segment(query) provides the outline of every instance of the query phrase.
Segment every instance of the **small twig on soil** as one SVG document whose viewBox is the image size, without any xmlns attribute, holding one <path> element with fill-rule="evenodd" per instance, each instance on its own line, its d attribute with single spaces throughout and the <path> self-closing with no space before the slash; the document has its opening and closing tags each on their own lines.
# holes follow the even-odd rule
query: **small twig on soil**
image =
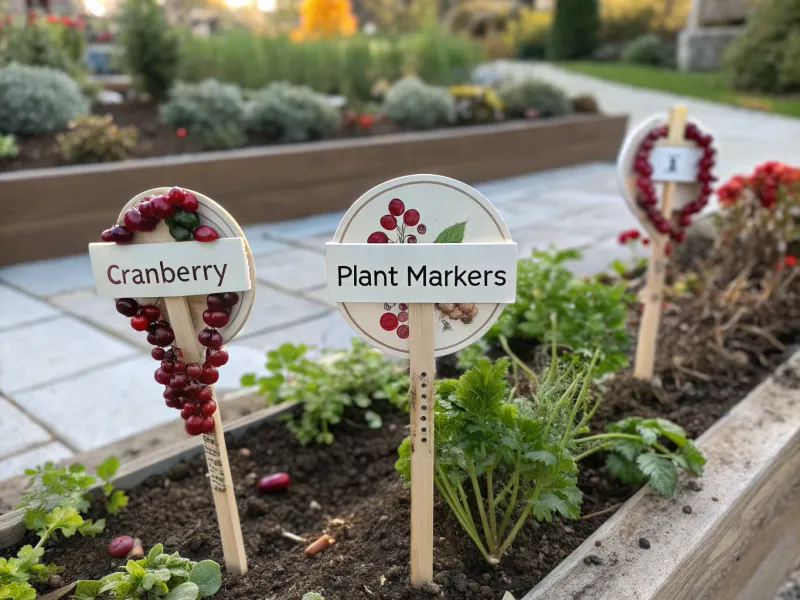
<svg viewBox="0 0 800 600">
<path fill-rule="evenodd" d="M 304 549 L 305 556 L 312 557 L 326 548 L 335 543 L 335 539 L 328 534 L 324 534 Z"/>
<path fill-rule="evenodd" d="M 759 336 L 771 343 L 775 348 L 782 352 L 787 350 L 786 346 L 783 344 L 773 335 L 767 331 L 759 327 L 752 325 L 741 325 L 739 328 Z"/>
<path fill-rule="evenodd" d="M 708 382 L 712 381 L 712 377 L 706 374 L 682 366 L 681 361 L 679 357 L 675 357 L 672 361 L 672 365 L 676 370 L 685 374 L 704 381 Z"/>
<path fill-rule="evenodd" d="M 581 516 L 579 520 L 586 520 L 612 512 L 617 510 L 624 503 L 618 503 L 599 511 Z"/>
<path fill-rule="evenodd" d="M 307 543 L 307 539 L 287 531 L 282 531 L 281 533 L 282 537 L 284 537 L 290 540 L 300 543 Z"/>
</svg>

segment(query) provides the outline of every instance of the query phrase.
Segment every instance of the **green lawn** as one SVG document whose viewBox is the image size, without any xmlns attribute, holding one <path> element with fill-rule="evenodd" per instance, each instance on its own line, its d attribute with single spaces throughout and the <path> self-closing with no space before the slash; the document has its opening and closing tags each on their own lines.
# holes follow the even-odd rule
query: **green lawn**
<svg viewBox="0 0 800 600">
<path fill-rule="evenodd" d="M 559 63 L 565 69 L 604 79 L 631 85 L 748 108 L 797 117 L 800 117 L 800 97 L 782 97 L 755 95 L 736 92 L 726 86 L 724 75 L 718 72 L 710 73 L 688 73 L 671 70 L 619 64 L 584 62 Z"/>
</svg>

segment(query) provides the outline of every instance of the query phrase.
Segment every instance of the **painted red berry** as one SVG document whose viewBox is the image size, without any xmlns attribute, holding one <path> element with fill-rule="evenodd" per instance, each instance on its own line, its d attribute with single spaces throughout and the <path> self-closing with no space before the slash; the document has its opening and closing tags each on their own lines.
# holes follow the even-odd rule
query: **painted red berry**
<svg viewBox="0 0 800 600">
<path fill-rule="evenodd" d="M 216 367 L 224 366 L 228 362 L 229 356 L 228 351 L 223 347 L 216 349 L 206 349 L 206 363 Z"/>
<path fill-rule="evenodd" d="M 138 204 L 136 208 L 139 212 L 144 218 L 149 219 L 155 218 L 155 214 L 153 211 L 153 207 L 152 203 L 148 200 L 144 200 Z"/>
<path fill-rule="evenodd" d="M 406 325 L 400 325 L 397 329 L 397 334 L 399 338 L 403 339 L 407 339 L 409 336 L 409 327 Z"/>
<path fill-rule="evenodd" d="M 158 360 L 163 360 L 166 355 L 166 351 L 162 348 L 160 348 L 156 347 L 158 348 L 153 348 L 151 351 L 151 355 L 153 359 Z"/>
<path fill-rule="evenodd" d="M 155 196 L 150 202 L 152 206 L 153 214 L 156 217 L 163 220 L 171 218 L 175 213 L 175 206 L 170 204 L 165 196 Z"/>
<path fill-rule="evenodd" d="M 213 228 L 209 226 L 205 225 L 201 225 L 196 227 L 192 233 L 194 239 L 199 242 L 210 242 L 214 241 L 219 238 L 218 232 Z"/>
<path fill-rule="evenodd" d="M 217 406 L 215 400 L 210 400 L 205 403 L 201 405 L 201 414 L 205 417 L 209 417 L 215 413 Z"/>
<path fill-rule="evenodd" d="M 125 227 L 117 225 L 117 226 L 112 227 L 111 232 L 112 238 L 115 243 L 120 244 L 126 244 L 132 242 L 134 238 L 134 232 Z"/>
<path fill-rule="evenodd" d="M 408 313 L 404 311 L 401 311 L 397 316 L 399 322 L 406 322 L 408 319 Z"/>
<path fill-rule="evenodd" d="M 239 295 L 234 292 L 227 292 L 223 294 L 223 299 L 226 307 L 229 309 L 235 306 L 239 301 Z"/>
<path fill-rule="evenodd" d="M 106 242 L 112 242 L 114 241 L 114 237 L 113 232 L 111 228 L 104 230 L 101 235 L 101 241 Z"/>
<path fill-rule="evenodd" d="M 368 243 L 388 243 L 389 239 L 387 235 L 383 232 L 374 232 L 370 234 L 367 240 Z"/>
<path fill-rule="evenodd" d="M 132 317 L 139 312 L 139 303 L 135 299 L 131 298 L 121 298 L 116 300 L 116 308 L 117 312 L 123 315 L 128 317 Z"/>
<path fill-rule="evenodd" d="M 175 206 L 180 206 L 185 198 L 185 194 L 184 190 L 178 187 L 174 187 L 169 190 L 166 196 L 168 203 Z"/>
<path fill-rule="evenodd" d="M 198 200 L 194 194 L 188 191 L 184 191 L 185 195 L 183 200 L 180 206 L 183 211 L 190 212 L 196 212 L 199 206 Z"/>
<path fill-rule="evenodd" d="M 400 303 L 398 306 L 399 310 L 403 311 L 407 311 L 408 309 L 408 304 L 404 303 Z"/>
<path fill-rule="evenodd" d="M 391 215 L 385 215 L 380 218 L 380 223 L 383 228 L 390 231 L 395 229 L 397 225 L 397 221 L 395 217 Z"/>
<path fill-rule="evenodd" d="M 213 399 L 213 394 L 211 388 L 207 387 L 201 387 L 201 388 L 197 396 L 197 403 L 203 404 Z"/>
<path fill-rule="evenodd" d="M 210 433 L 214 431 L 215 426 L 215 422 L 213 416 L 208 416 L 203 419 L 202 433 Z"/>
<path fill-rule="evenodd" d="M 229 316 L 226 312 L 219 310 L 218 311 L 206 310 L 202 316 L 204 321 L 208 326 L 216 328 L 224 327 L 229 322 Z"/>
<path fill-rule="evenodd" d="M 191 363 L 187 365 L 186 370 L 187 375 L 192 379 L 197 379 L 202 373 L 202 365 L 195 363 Z"/>
<path fill-rule="evenodd" d="M 209 294 L 206 300 L 206 304 L 209 310 L 225 310 L 226 306 L 223 295 L 221 294 Z"/>
<path fill-rule="evenodd" d="M 157 321 L 161 316 L 161 311 L 159 307 L 153 304 L 142 307 L 142 313 L 151 323 Z"/>
<path fill-rule="evenodd" d="M 398 326 L 398 317 L 390 312 L 385 312 L 380 318 L 380 324 L 382 328 L 386 331 L 391 331 L 395 330 Z"/>
<path fill-rule="evenodd" d="M 411 210 L 406 211 L 403 217 L 404 223 L 409 226 L 414 226 L 418 224 L 420 219 L 420 215 L 418 211 L 414 209 L 409 209 Z"/>
<path fill-rule="evenodd" d="M 186 419 L 185 425 L 185 429 L 188 434 L 193 435 L 201 435 L 204 431 L 204 418 L 199 415 L 193 415 Z"/>
<path fill-rule="evenodd" d="M 144 219 L 139 211 L 135 209 L 128 209 L 124 215 L 123 220 L 125 227 L 131 231 L 139 231 L 141 223 Z"/>
<path fill-rule="evenodd" d="M 388 207 L 390 215 L 398 216 L 402 215 L 405 209 L 404 203 L 400 199 L 396 198 L 390 201 Z"/>
<path fill-rule="evenodd" d="M 154 378 L 157 383 L 164 385 L 168 385 L 170 381 L 171 375 L 167 373 L 160 368 L 157 368 L 154 374 Z"/>
<path fill-rule="evenodd" d="M 412 235 L 410 235 L 406 237 L 405 242 L 411 244 L 416 244 L 417 242 L 417 240 L 416 236 Z"/>
<path fill-rule="evenodd" d="M 131 318 L 131 327 L 137 331 L 145 331 L 148 327 L 150 323 L 147 318 L 143 315 L 136 315 Z"/>
<path fill-rule="evenodd" d="M 426 225 L 422 224 L 419 224 L 417 227 L 417 231 L 420 235 L 424 235 L 427 231 L 427 229 Z"/>
<path fill-rule="evenodd" d="M 214 367 L 210 365 L 204 365 L 202 371 L 199 381 L 204 384 L 211 385 L 217 382 L 219 378 L 219 374 L 218 370 Z"/>
</svg>

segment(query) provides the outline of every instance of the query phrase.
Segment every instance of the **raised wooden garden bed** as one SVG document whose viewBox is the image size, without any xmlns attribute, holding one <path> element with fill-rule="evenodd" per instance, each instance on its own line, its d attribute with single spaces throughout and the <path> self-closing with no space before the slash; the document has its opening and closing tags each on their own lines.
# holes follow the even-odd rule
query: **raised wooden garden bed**
<svg viewBox="0 0 800 600">
<path fill-rule="evenodd" d="M 797 388 L 800 356 L 798 352 L 700 437 L 699 445 L 708 459 L 705 477 L 692 482 L 681 481 L 677 497 L 668 501 L 645 488 L 630 499 L 528 594 L 523 600 L 589 599 L 596 600 L 770 600 L 800 551 L 800 519 L 797 472 L 800 467 L 800 394 Z M 164 477 L 146 478 L 167 472 L 182 460 L 200 459 L 201 447 L 197 440 L 186 440 L 170 449 L 128 465 L 116 480 L 121 487 L 146 486 L 137 492 L 152 497 L 161 488 L 184 486 L 183 478 L 203 471 L 204 465 L 171 473 L 172 485 Z M 267 580 L 281 576 L 283 567 L 271 568 L 270 563 L 280 552 L 279 534 L 273 540 L 266 526 L 260 529 L 264 551 L 256 559 L 249 585 L 229 582 L 224 598 L 247 598 L 255 577 Z M 510 558 L 512 572 L 529 555 L 539 554 L 544 546 L 559 544 L 559 532 L 567 540 L 573 532 L 555 523 L 535 526 L 536 534 L 520 542 L 526 546 Z M 258 442 L 252 436 L 287 407 L 259 411 L 229 425 L 232 449 L 245 444 L 253 449 Z M 281 506 L 282 500 L 264 502 L 251 498 L 241 500 L 249 517 L 264 510 L 280 510 L 285 523 L 297 518 L 298 507 Z M 338 564 L 348 561 L 335 550 L 322 562 L 308 563 L 308 571 L 331 568 L 342 577 L 370 578 L 374 573 L 346 569 Z M 0 517 L 0 547 L 18 543 L 24 533 L 17 512 Z M 371 523 L 372 516 L 345 515 L 347 519 L 368 519 L 370 536 L 362 541 L 382 554 L 388 552 L 386 529 Z M 409 596 L 390 573 L 385 593 L 378 598 L 425 598 L 425 592 Z M 337 497 L 325 496 L 326 484 L 311 481 L 310 486 L 323 485 L 315 491 L 324 511 L 337 504 Z M 287 594 L 275 598 L 299 598 L 305 590 L 295 581 L 286 584 Z M 366 532 L 357 524 L 351 534 L 343 533 L 341 541 L 352 545 Z M 342 473 L 333 479 L 359 489 L 358 474 Z M 373 509 L 389 515 L 398 507 L 407 514 L 407 505 L 400 501 Z M 373 447 L 380 437 L 397 437 L 392 424 L 388 432 L 374 432 Z M 363 468 L 362 478 L 374 477 L 374 462 Z M 298 467 L 314 470 L 307 452 Z M 281 456 L 260 459 L 281 464 L 292 459 Z M 335 582 L 330 581 L 329 597 L 338 598 Z M 200 541 L 200 554 L 208 554 L 208 541 Z M 468 573 L 470 579 L 490 581 L 478 573 Z M 302 485 L 295 493 L 305 498 L 308 486 Z M 577 521 L 574 529 L 585 528 L 592 521 Z M 449 556 L 439 554 L 436 560 L 453 562 Z M 476 557 L 468 556 L 464 561 L 472 566 Z M 237 491 L 248 485 L 237 479 Z M 269 520 L 272 511 L 256 519 Z M 88 539 L 80 544 L 102 545 Z M 448 514 L 437 510 L 437 520 Z M 64 553 L 55 562 L 63 563 Z M 123 525 L 133 526 L 128 518 Z"/>
<path fill-rule="evenodd" d="M 0 265 L 85 252 L 87 240 L 92 240 L 117 217 L 120 198 L 131 198 L 143 189 L 174 184 L 196 189 L 223 203 L 241 225 L 287 219 L 346 208 L 366 189 L 395 176 L 421 172 L 440 174 L 473 183 L 595 161 L 614 161 L 628 124 L 626 116 L 573 116 L 556 119 L 459 128 L 423 133 L 408 133 L 286 146 L 276 146 L 128 161 L 120 163 L 27 170 L 0 174 L 0 192 L 6 217 L 0 224 Z"/>
</svg>

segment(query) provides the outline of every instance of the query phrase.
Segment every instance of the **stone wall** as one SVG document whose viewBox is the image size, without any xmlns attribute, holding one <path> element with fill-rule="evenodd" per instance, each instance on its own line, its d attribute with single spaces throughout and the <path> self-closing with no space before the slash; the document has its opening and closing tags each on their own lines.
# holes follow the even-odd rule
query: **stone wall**
<svg viewBox="0 0 800 600">
<path fill-rule="evenodd" d="M 678 39 L 677 58 L 679 68 L 684 71 L 702 71 L 715 70 L 721 67 L 725 49 L 734 38 L 740 34 L 753 0 L 694 0 L 686 28 L 680 32 Z"/>
</svg>

